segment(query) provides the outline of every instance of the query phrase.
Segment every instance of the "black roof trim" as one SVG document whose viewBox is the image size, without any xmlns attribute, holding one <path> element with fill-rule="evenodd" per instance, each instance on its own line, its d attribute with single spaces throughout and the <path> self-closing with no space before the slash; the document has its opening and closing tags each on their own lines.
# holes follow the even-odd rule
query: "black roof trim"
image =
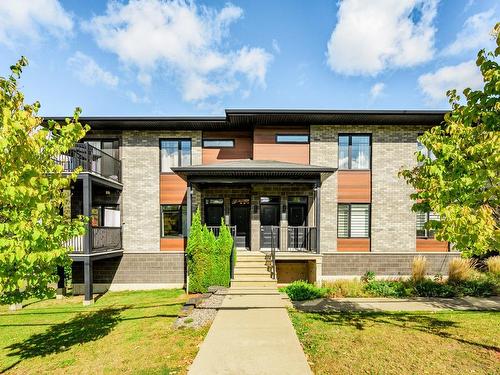
<svg viewBox="0 0 500 375">
<path fill-rule="evenodd" d="M 171 116 L 167 117 L 141 116 L 109 116 L 81 117 L 80 122 L 89 124 L 93 130 L 172 130 L 176 129 L 197 130 L 210 130 L 247 129 L 256 125 L 356 125 L 438 125 L 442 122 L 447 111 L 441 110 L 316 110 L 294 109 L 227 109 L 224 116 Z M 46 117 L 59 121 L 64 121 L 65 117 Z"/>
</svg>

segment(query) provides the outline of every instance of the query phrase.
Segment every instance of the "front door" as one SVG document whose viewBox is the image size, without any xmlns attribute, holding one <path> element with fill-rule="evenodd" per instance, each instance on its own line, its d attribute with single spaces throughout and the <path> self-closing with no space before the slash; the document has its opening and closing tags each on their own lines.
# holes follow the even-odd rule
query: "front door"
<svg viewBox="0 0 500 375">
<path fill-rule="evenodd" d="M 249 248 L 250 240 L 250 199 L 245 198 L 243 199 L 232 199 L 231 204 L 231 225 L 236 227 L 236 233 L 235 244 L 237 248 Z"/>
<path fill-rule="evenodd" d="M 270 248 L 272 247 L 279 248 L 279 230 L 275 228 L 273 229 L 270 227 L 279 227 L 280 219 L 280 197 L 261 197 L 260 212 L 261 234 L 261 248 Z"/>
<path fill-rule="evenodd" d="M 221 220 L 224 216 L 224 205 L 223 198 L 206 198 L 205 201 L 205 205 L 204 209 L 205 213 L 204 217 L 205 219 L 205 224 L 210 227 L 210 226 L 219 227 L 221 224 Z"/>
<path fill-rule="evenodd" d="M 308 210 L 307 197 L 289 197 L 288 202 L 288 249 L 301 249 L 306 248 L 308 235 L 307 220 L 307 212 Z"/>
</svg>

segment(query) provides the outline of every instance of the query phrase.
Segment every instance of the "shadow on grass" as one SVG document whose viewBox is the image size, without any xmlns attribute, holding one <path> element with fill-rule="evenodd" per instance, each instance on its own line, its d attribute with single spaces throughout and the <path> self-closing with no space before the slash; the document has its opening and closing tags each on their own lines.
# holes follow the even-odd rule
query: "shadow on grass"
<svg viewBox="0 0 500 375">
<path fill-rule="evenodd" d="M 12 368 L 22 361 L 30 358 L 46 356 L 52 354 L 64 352 L 76 345 L 98 340 L 109 334 L 121 320 L 120 313 L 127 308 L 118 308 L 111 308 L 104 309 L 87 313 L 82 313 L 70 320 L 63 323 L 52 325 L 44 332 L 35 334 L 21 342 L 13 344 L 5 348 L 10 350 L 8 356 L 13 357 L 17 357 L 18 360 L 7 368 L 0 370 L 0 372 L 4 372 Z"/>
<path fill-rule="evenodd" d="M 353 311 L 351 312 L 324 312 L 306 313 L 309 319 L 339 326 L 352 326 L 359 330 L 363 330 L 368 326 L 377 325 L 388 325 L 406 330 L 410 330 L 422 332 L 457 341 L 466 344 L 478 347 L 500 353 L 499 347 L 472 341 L 459 337 L 447 331 L 450 328 L 454 328 L 459 326 L 455 321 L 442 318 L 438 318 L 424 314 L 417 313 L 377 312 L 360 312 Z"/>
</svg>

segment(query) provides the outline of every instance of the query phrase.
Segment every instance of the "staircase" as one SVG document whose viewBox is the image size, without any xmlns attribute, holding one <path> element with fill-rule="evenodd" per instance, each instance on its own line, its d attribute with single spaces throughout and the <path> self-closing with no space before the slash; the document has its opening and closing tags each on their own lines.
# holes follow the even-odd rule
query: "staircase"
<svg viewBox="0 0 500 375">
<path fill-rule="evenodd" d="M 256 289 L 261 288 L 277 288 L 277 284 L 276 280 L 272 279 L 268 267 L 265 253 L 254 251 L 237 251 L 237 258 L 234 270 L 234 276 L 231 282 L 231 288 L 252 288 Z"/>
</svg>

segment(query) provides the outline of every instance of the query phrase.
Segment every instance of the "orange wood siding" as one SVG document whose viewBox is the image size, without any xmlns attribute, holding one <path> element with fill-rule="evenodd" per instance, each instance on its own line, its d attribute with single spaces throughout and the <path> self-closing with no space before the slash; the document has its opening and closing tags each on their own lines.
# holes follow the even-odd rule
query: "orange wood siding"
<svg viewBox="0 0 500 375">
<path fill-rule="evenodd" d="M 447 242 L 439 241 L 435 239 L 429 238 L 430 239 L 421 238 L 417 238 L 416 241 L 416 251 L 419 252 L 447 252 L 448 250 L 448 244 Z"/>
<path fill-rule="evenodd" d="M 370 171 L 337 171 L 338 181 L 338 203 L 371 203 L 371 175 Z"/>
<path fill-rule="evenodd" d="M 337 238 L 337 251 L 342 252 L 370 252 L 370 238 Z"/>
<path fill-rule="evenodd" d="M 309 144 L 276 144 L 276 134 L 309 134 L 309 127 L 288 127 L 284 126 L 271 128 L 267 127 L 262 127 L 256 126 L 254 132 L 253 157 L 256 160 L 272 160 L 304 164 L 309 164 Z"/>
<path fill-rule="evenodd" d="M 233 160 L 252 159 L 253 150 L 252 133 L 244 131 L 207 131 L 203 133 L 203 139 L 234 139 L 235 143 L 233 148 L 202 148 L 202 163 L 207 164 L 214 163 L 226 160 Z"/>
<path fill-rule="evenodd" d="M 185 247 L 186 239 L 181 237 L 172 237 L 170 238 L 161 238 L 160 241 L 160 250 L 163 251 L 183 251 Z"/>
<path fill-rule="evenodd" d="M 173 174 L 160 174 L 160 204 L 181 204 L 185 201 L 186 189 L 187 185 L 185 181 L 177 175 Z"/>
</svg>

